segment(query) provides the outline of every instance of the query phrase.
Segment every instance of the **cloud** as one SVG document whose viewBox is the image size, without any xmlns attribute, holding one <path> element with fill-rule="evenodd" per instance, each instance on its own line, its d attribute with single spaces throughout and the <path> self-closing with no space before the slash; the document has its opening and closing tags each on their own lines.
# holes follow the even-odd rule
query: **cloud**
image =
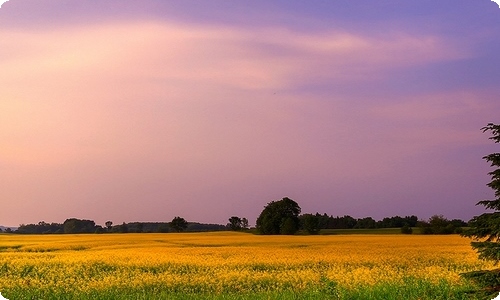
<svg viewBox="0 0 500 300">
<path fill-rule="evenodd" d="M 118 72 L 148 79 L 201 82 L 245 89 L 273 89 L 286 88 L 306 80 L 354 80 L 369 78 L 382 69 L 414 66 L 437 61 L 459 59 L 465 54 L 435 36 L 407 36 L 395 33 L 381 38 L 375 38 L 347 32 L 325 32 L 318 34 L 302 34 L 279 28 L 266 28 L 252 31 L 244 29 L 227 27 L 186 25 L 160 22 L 141 22 L 137 23 L 114 23 L 72 28 L 46 32 L 1 32 L 5 37 L 2 67 L 12 70 L 8 77 L 47 75 L 64 72 L 83 73 L 87 70 L 110 76 L 120 76 Z"/>
<path fill-rule="evenodd" d="M 407 69 L 468 57 L 469 49 L 455 46 L 454 41 L 430 34 L 410 35 L 395 31 L 376 37 L 347 30 L 330 30 L 306 33 L 275 26 L 261 27 L 252 30 L 235 26 L 186 24 L 167 21 L 115 21 L 72 26 L 17 30 L 0 29 L 0 80 L 2 84 L 0 91 L 0 164 L 8 166 L 0 174 L 8 187 L 2 190 L 2 198 L 11 199 L 5 212 L 50 202 L 58 207 L 57 214 L 62 219 L 73 213 L 93 215 L 97 206 L 110 214 L 120 202 L 131 209 L 115 212 L 126 222 L 141 213 L 155 221 L 164 218 L 163 207 L 175 207 L 178 214 L 193 214 L 192 202 L 205 197 L 212 200 L 196 204 L 200 211 L 210 211 L 220 200 L 246 198 L 233 205 L 253 211 L 256 204 L 247 199 L 269 200 L 280 199 L 284 190 L 299 193 L 309 190 L 326 199 L 334 194 L 346 195 L 358 181 L 365 182 L 375 189 L 378 177 L 396 182 L 400 177 L 394 167 L 409 154 L 417 156 L 430 145 L 441 145 L 440 136 L 446 141 L 468 139 L 447 128 L 436 129 L 429 134 L 420 127 L 404 127 L 406 121 L 428 128 L 439 125 L 438 119 L 462 117 L 465 110 L 477 108 L 471 97 L 461 97 L 457 107 L 451 99 L 460 93 L 441 94 L 425 91 L 399 99 L 389 94 L 374 96 L 381 88 L 375 86 L 395 69 Z M 338 92 L 335 87 L 351 84 L 370 95 L 362 99 Z M 325 85 L 325 91 L 300 89 L 309 85 Z M 33 216 L 19 213 L 28 223 L 38 212 L 32 211 Z"/>
<path fill-rule="evenodd" d="M 444 60 L 457 59 L 466 55 L 435 36 L 408 36 L 396 33 L 377 38 L 339 31 L 305 34 L 275 27 L 250 30 L 233 27 L 188 25 L 164 22 L 113 22 L 43 31 L 1 31 L 3 38 L 0 81 L 6 86 L 0 93 L 3 100 L 0 104 L 0 135 L 5 142 L 0 152 L 10 164 L 49 166 L 79 164 L 91 159 L 108 160 L 123 163 L 148 157 L 176 164 L 184 163 L 187 154 L 191 163 L 211 162 L 218 165 L 222 150 L 226 155 L 259 153 L 270 162 L 280 156 L 280 144 L 293 143 L 294 135 L 286 132 L 300 119 L 305 137 L 309 129 L 319 133 L 324 129 L 309 123 L 312 115 L 323 115 L 324 124 L 337 124 L 349 117 L 339 111 L 346 100 L 334 95 L 321 99 L 296 97 L 287 92 L 307 83 L 332 82 L 338 84 L 359 80 L 375 80 L 392 68 L 405 68 Z M 375 113 L 386 119 L 411 117 L 416 109 L 431 119 L 433 114 L 450 113 L 446 110 L 436 111 L 432 100 L 422 103 L 416 100 L 410 105 L 380 107 Z M 317 105 L 322 102 L 323 111 L 309 108 L 312 100 Z M 288 158 L 301 157 L 298 152 Z M 261 149 L 255 143 L 263 144 Z"/>
<path fill-rule="evenodd" d="M 0 0 L 0 8 L 7 2 L 9 1 L 7 0 Z"/>
</svg>

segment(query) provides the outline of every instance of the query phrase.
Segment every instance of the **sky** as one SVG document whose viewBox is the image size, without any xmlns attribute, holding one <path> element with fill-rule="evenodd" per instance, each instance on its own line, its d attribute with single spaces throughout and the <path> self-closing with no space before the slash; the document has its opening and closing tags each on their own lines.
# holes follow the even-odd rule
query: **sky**
<svg viewBox="0 0 500 300">
<path fill-rule="evenodd" d="M 247 217 L 251 225 L 268 202 L 288 197 L 299 203 L 303 213 L 324 213 L 335 216 L 372 217 L 377 220 L 391 216 L 416 215 L 423 220 L 437 214 L 467 220 L 485 211 L 476 202 L 494 197 L 487 185 L 491 168 L 481 157 L 500 150 L 480 129 L 489 123 L 500 123 L 500 7 L 490 0 L 350 1 L 312 1 L 132 0 L 9 0 L 0 7 L 0 225 L 14 226 L 42 221 L 63 223 L 66 218 L 90 219 L 101 225 L 105 222 L 164 222 L 178 215 L 192 222 L 225 224 L 231 216 Z"/>
</svg>

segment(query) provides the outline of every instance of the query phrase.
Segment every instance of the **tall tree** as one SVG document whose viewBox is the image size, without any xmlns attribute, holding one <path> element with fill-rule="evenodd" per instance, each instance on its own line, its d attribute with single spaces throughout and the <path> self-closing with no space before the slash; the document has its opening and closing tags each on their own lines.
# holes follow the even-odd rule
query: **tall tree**
<svg viewBox="0 0 500 300">
<path fill-rule="evenodd" d="M 257 229 L 262 234 L 293 234 L 299 230 L 300 221 L 298 217 L 301 211 L 300 206 L 290 198 L 286 197 L 281 200 L 269 202 L 259 216 L 256 222 Z"/>
<path fill-rule="evenodd" d="M 480 201 L 475 205 L 481 205 L 488 209 L 494 211 L 485 213 L 479 216 L 475 216 L 469 223 L 470 228 L 462 234 L 475 240 L 470 244 L 478 253 L 481 259 L 492 261 L 495 263 L 500 263 L 500 153 L 493 153 L 482 157 L 488 162 L 497 169 L 495 169 L 487 174 L 491 176 L 491 181 L 486 185 L 494 190 L 494 199 Z M 496 292 L 500 291 L 500 269 L 495 270 L 471 272 L 463 275 L 469 278 L 471 278 L 481 285 L 484 289 L 483 291 Z M 487 126 L 482 128 L 483 133 L 489 131 L 493 134 L 490 138 L 496 143 L 500 143 L 500 125 L 489 123 Z"/>
</svg>

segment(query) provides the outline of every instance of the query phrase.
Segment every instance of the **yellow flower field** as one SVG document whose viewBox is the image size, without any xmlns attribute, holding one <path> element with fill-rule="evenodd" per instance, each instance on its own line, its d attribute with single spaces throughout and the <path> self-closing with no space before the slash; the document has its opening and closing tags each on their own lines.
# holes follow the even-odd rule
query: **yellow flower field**
<svg viewBox="0 0 500 300">
<path fill-rule="evenodd" d="M 464 284 L 458 273 L 494 267 L 488 263 L 478 260 L 467 239 L 456 235 L 440 236 L 416 235 L 340 235 L 318 236 L 262 236 L 243 233 L 219 232 L 215 233 L 147 234 L 33 235 L 0 235 L 0 292 L 19 291 L 26 289 L 67 293 L 75 295 L 116 289 L 161 290 L 176 293 L 196 294 L 253 293 L 280 291 L 305 292 L 325 288 L 325 282 L 332 283 L 335 288 L 346 290 L 385 284 L 404 286 L 410 280 L 418 280 L 432 284 L 444 283 L 459 287 Z"/>
</svg>

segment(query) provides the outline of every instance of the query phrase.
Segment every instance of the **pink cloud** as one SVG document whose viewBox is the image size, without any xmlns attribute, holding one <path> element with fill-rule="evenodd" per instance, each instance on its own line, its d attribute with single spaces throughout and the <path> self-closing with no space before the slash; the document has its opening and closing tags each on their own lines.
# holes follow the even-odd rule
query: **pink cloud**
<svg viewBox="0 0 500 300">
<path fill-rule="evenodd" d="M 403 161 L 405 156 L 452 141 L 461 143 L 473 138 L 469 133 L 465 136 L 449 128 L 397 128 L 407 121 L 419 123 L 463 115 L 471 109 L 483 110 L 472 94 L 455 102 L 456 93 L 409 97 L 396 104 L 381 104 L 384 100 L 374 97 L 372 107 L 367 100 L 357 108 L 349 103 L 358 100 L 333 93 L 327 96 L 293 94 L 289 92 L 303 82 L 330 81 L 338 84 L 377 79 L 393 68 L 404 68 L 467 57 L 467 51 L 456 48 L 452 42 L 433 35 L 411 36 L 399 33 L 390 33 L 377 38 L 359 34 L 339 31 L 305 34 L 274 27 L 254 30 L 221 26 L 206 26 L 153 21 L 149 22 L 114 22 L 41 30 L 20 31 L 0 29 L 0 70 L 0 141 L 0 156 L 10 169 L 0 169 L 0 179 L 8 178 L 8 187 L 0 191 L 0 199 L 14 199 L 8 204 L 9 214 L 23 216 L 25 222 L 34 222 L 39 216 L 37 210 L 26 214 L 23 207 L 33 207 L 40 203 L 61 207 L 56 216 L 61 218 L 80 213 L 91 219 L 96 206 L 104 207 L 105 213 L 127 222 L 146 214 L 156 221 L 176 213 L 196 218 L 193 208 L 209 212 L 214 202 L 193 201 L 205 196 L 215 202 L 238 197 L 242 190 L 258 201 L 270 201 L 288 190 L 310 189 L 329 190 L 331 186 L 355 186 L 350 181 L 394 178 L 394 161 Z M 233 206 L 256 213 L 255 203 L 240 203 Z M 131 209 L 115 212 L 114 208 L 122 203 Z M 160 211 L 159 207 L 173 208 L 167 212 Z"/>
</svg>

